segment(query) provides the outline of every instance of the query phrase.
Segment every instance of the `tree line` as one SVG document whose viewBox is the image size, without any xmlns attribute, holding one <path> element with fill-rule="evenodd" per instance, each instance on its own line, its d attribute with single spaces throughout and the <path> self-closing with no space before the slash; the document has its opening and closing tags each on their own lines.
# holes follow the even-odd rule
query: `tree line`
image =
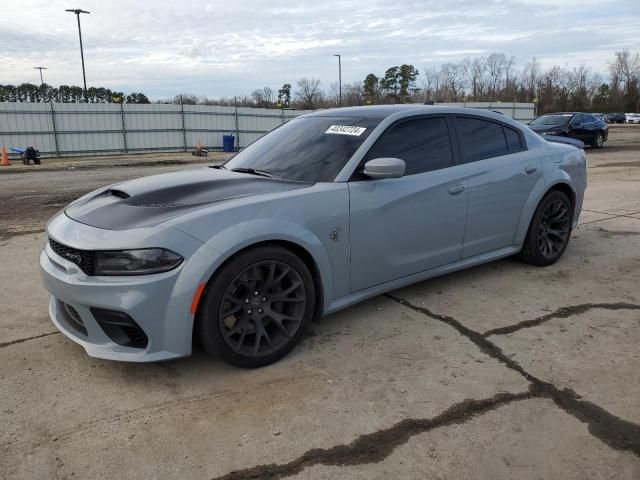
<svg viewBox="0 0 640 480">
<path fill-rule="evenodd" d="M 0 85 L 0 102 L 30 102 L 41 103 L 45 102 L 74 103 L 80 103 L 86 101 L 90 103 L 122 103 L 149 104 L 150 101 L 145 94 L 141 93 L 133 92 L 126 95 L 122 92 L 116 91 L 101 87 L 91 87 L 87 89 L 87 98 L 85 99 L 83 88 L 78 86 L 72 86 L 62 85 L 56 88 L 45 83 L 40 85 L 28 83 L 24 83 L 16 86 L 12 85 Z"/>
<path fill-rule="evenodd" d="M 459 102 L 533 102 L 537 104 L 539 114 L 553 111 L 640 112 L 640 53 L 626 50 L 614 52 L 613 58 L 607 64 L 609 75 L 607 79 L 584 65 L 571 67 L 555 65 L 544 70 L 535 56 L 518 69 L 515 57 L 500 53 L 492 53 L 486 56 L 467 57 L 459 62 L 448 62 L 436 67 L 423 68 L 422 73 L 413 65 L 407 64 L 390 67 L 380 74 L 370 73 L 361 81 L 342 85 L 342 106 L 374 105 L 392 103 Z M 237 97 L 212 99 L 205 96 L 184 93 L 168 99 L 157 100 L 153 103 L 173 103 L 274 108 L 288 108 L 307 109 L 330 108 L 340 105 L 340 86 L 334 81 L 325 89 L 318 78 L 302 77 L 295 82 L 283 84 L 278 90 L 267 86 L 255 90 L 250 94 Z M 0 85 L 0 101 L 79 102 L 84 101 L 82 88 L 73 86 L 61 86 L 56 89 L 47 85 L 22 84 L 17 87 Z M 126 95 L 103 88 L 89 88 L 88 93 L 89 103 L 149 103 L 149 99 L 141 92 Z"/>
<path fill-rule="evenodd" d="M 351 106 L 396 103 L 455 102 L 533 102 L 537 104 L 539 114 L 553 111 L 640 112 L 640 53 L 623 50 L 615 53 L 608 65 L 609 79 L 583 65 L 571 67 L 557 65 L 544 69 L 535 57 L 520 67 L 516 67 L 516 58 L 502 53 L 492 53 L 486 56 L 467 57 L 459 62 L 447 62 L 438 67 L 423 68 L 422 73 L 413 65 L 407 64 L 390 67 L 380 74 L 369 73 L 363 81 L 342 85 L 342 106 Z M 319 79 L 303 77 L 293 84 L 287 83 L 277 90 L 267 87 L 254 90 L 251 94 L 238 97 L 214 99 L 195 95 L 179 95 L 172 99 L 158 101 L 162 103 L 184 103 L 271 108 L 315 109 L 337 107 L 340 103 L 339 86 L 336 81 L 323 90 Z"/>
</svg>

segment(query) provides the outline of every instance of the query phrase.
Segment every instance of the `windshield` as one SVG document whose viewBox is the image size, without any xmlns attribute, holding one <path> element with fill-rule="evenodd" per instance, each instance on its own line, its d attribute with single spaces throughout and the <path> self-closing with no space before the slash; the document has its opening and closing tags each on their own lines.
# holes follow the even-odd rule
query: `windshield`
<svg viewBox="0 0 640 480">
<path fill-rule="evenodd" d="M 236 169 L 252 169 L 256 171 L 266 172 L 278 178 L 307 182 L 331 182 L 375 127 L 380 123 L 381 119 L 367 118 L 318 116 L 294 119 L 272 131 L 250 145 L 224 164 L 224 168 L 231 170 Z"/>
<path fill-rule="evenodd" d="M 571 119 L 573 115 L 571 114 L 562 114 L 560 115 L 545 115 L 538 118 L 532 121 L 529 125 L 553 125 L 558 126 L 567 124 Z"/>
</svg>

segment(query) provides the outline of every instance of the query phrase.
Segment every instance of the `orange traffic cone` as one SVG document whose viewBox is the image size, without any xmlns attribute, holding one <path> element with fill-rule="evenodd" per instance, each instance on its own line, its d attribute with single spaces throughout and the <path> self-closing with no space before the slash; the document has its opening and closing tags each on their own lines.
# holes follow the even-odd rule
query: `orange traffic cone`
<svg viewBox="0 0 640 480">
<path fill-rule="evenodd" d="M 3 145 L 2 149 L 2 153 L 1 157 L 0 166 L 9 166 L 10 164 L 8 160 L 8 157 L 5 146 Z"/>
</svg>

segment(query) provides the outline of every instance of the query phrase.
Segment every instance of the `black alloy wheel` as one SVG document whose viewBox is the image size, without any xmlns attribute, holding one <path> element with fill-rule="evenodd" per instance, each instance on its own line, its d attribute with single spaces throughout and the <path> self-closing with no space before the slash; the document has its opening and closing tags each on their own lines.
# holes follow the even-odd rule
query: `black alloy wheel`
<svg viewBox="0 0 640 480">
<path fill-rule="evenodd" d="M 573 210 L 570 202 L 566 195 L 559 191 L 553 191 L 542 200 L 535 213 L 526 236 L 521 255 L 525 262 L 535 265 L 544 266 L 553 264 L 562 256 L 569 242 L 572 226 Z"/>
<path fill-rule="evenodd" d="M 240 355 L 255 358 L 271 354 L 283 347 L 295 334 L 303 322 L 307 304 L 304 284 L 298 272 L 286 263 L 276 260 L 264 260 L 253 264 L 240 273 L 231 281 L 224 294 L 218 313 L 219 328 L 224 339 L 231 350 Z"/>
<path fill-rule="evenodd" d="M 306 265 L 293 253 L 281 247 L 268 246 L 241 253 L 224 266 L 207 287 L 197 321 L 197 332 L 200 343 L 209 353 L 220 355 L 226 361 L 236 366 L 252 368 L 270 364 L 287 354 L 300 340 L 315 311 L 315 289 L 312 277 Z"/>
</svg>

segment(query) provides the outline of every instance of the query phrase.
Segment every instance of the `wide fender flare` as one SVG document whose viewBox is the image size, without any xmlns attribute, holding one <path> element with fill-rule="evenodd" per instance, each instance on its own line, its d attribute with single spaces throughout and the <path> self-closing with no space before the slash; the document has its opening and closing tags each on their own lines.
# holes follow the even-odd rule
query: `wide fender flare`
<svg viewBox="0 0 640 480">
<path fill-rule="evenodd" d="M 331 293 L 333 288 L 332 270 L 330 260 L 323 244 L 317 236 L 297 223 L 284 220 L 264 219 L 254 219 L 232 225 L 216 233 L 209 241 L 202 245 L 187 262 L 179 279 L 174 288 L 175 295 L 182 296 L 182 292 L 190 292 L 189 306 L 198 287 L 202 284 L 206 284 L 225 261 L 240 251 L 259 243 L 271 241 L 284 241 L 292 243 L 306 250 L 313 260 L 319 274 L 324 301 L 323 311 L 331 301 Z M 180 302 L 185 309 L 184 302 Z"/>
<path fill-rule="evenodd" d="M 539 178 L 531 192 L 523 209 L 517 229 L 513 240 L 514 245 L 521 245 L 523 244 L 531 222 L 537 208 L 539 204 L 546 194 L 557 185 L 562 184 L 569 186 L 575 194 L 575 189 L 568 174 L 563 171 L 559 171 L 556 178 L 550 182 L 546 182 L 543 176 Z"/>
</svg>

